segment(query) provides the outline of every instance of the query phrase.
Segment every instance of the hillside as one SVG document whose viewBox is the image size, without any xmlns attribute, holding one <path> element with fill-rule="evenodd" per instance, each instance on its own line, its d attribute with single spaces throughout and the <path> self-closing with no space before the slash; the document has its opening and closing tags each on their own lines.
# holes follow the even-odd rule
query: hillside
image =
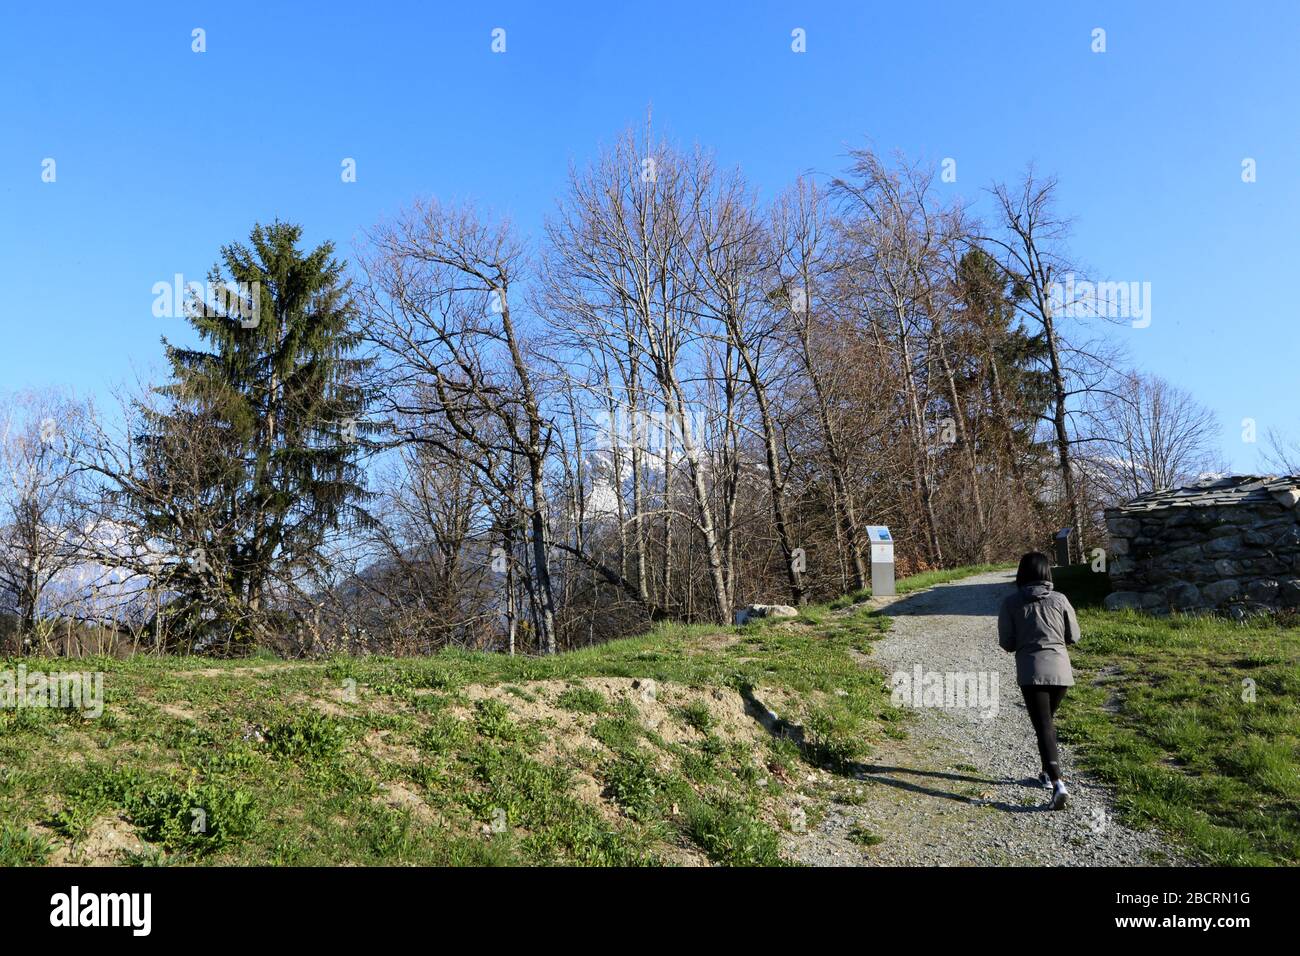
<svg viewBox="0 0 1300 956">
<path fill-rule="evenodd" d="M 1288 676 L 1284 660 L 1241 661 L 1238 628 L 1225 654 L 1196 648 L 1187 635 L 1209 633 L 1203 624 L 1169 644 L 1171 624 L 1083 609 L 1085 637 L 1096 635 L 1093 649 L 1080 652 L 1080 688 L 1063 712 L 1066 767 L 1083 801 L 1071 814 L 1032 814 L 1040 795 L 1015 777 L 1033 751 L 1025 713 L 1008 705 L 999 720 L 973 730 L 966 716 L 893 707 L 885 671 L 919 655 L 930 669 L 984 651 L 988 607 L 1005 589 L 1005 574 L 974 568 L 902 581 L 904 596 L 942 581 L 970 580 L 914 598 L 811 608 L 796 620 L 738 628 L 678 627 L 546 659 L 448 652 L 429 658 L 218 662 L 195 658 L 24 662 L 29 669 L 73 666 L 104 671 L 105 713 L 96 720 L 65 711 L 18 708 L 0 715 L 0 864 L 615 864 L 723 865 L 1022 862 L 1296 861 L 1294 816 L 1295 705 L 1267 692 Z M 1161 718 L 1172 691 L 1187 700 L 1198 652 L 1217 666 L 1253 667 L 1262 692 L 1240 748 L 1226 745 L 1227 714 L 1215 715 L 1204 702 Z M 1166 675 L 1157 662 L 1163 645 L 1177 649 Z M 1202 697 L 1224 696 L 1202 676 Z M 1284 642 L 1296 632 L 1274 629 L 1263 632 Z M 1173 750 L 1199 743 L 1203 756 Z"/>
<path fill-rule="evenodd" d="M 883 676 L 855 661 L 887 623 L 860 610 L 837 616 L 816 608 L 795 622 L 745 628 L 665 627 L 643 636 L 546 659 L 449 652 L 429 658 L 217 662 L 194 658 L 94 659 L 75 666 L 104 670 L 105 714 L 93 720 L 74 712 L 21 708 L 0 714 L 0 760 L 7 769 L 0 787 L 0 863 L 312 863 L 778 863 L 783 830 L 796 829 L 807 789 L 836 781 L 827 770 L 898 730 L 903 713 L 890 706 Z M 757 718 L 768 707 L 798 729 L 789 735 Z M 69 662 L 26 660 L 29 669 L 66 667 Z"/>
</svg>

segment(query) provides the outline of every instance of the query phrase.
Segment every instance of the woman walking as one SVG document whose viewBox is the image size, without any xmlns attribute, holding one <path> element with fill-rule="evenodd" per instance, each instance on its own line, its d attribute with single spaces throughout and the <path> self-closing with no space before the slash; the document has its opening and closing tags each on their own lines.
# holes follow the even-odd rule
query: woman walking
<svg viewBox="0 0 1300 956">
<path fill-rule="evenodd" d="M 999 643 L 1003 650 L 1016 653 L 1017 678 L 1036 735 L 1042 764 L 1041 782 L 1052 787 L 1053 792 L 1048 806 L 1055 810 L 1064 809 L 1068 799 L 1068 791 L 1061 777 L 1054 716 L 1067 688 L 1074 683 L 1067 646 L 1079 642 L 1080 632 L 1075 611 L 1067 598 L 1053 589 L 1050 561 L 1045 554 L 1036 551 L 1022 555 L 1016 577 L 1017 590 L 1002 602 L 999 617 Z"/>
</svg>

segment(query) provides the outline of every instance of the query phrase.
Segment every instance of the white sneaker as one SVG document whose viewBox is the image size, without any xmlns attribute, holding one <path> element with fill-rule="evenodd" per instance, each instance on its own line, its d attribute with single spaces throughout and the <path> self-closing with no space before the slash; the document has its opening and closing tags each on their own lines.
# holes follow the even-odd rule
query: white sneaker
<svg viewBox="0 0 1300 956">
<path fill-rule="evenodd" d="M 1040 786 L 1047 788 L 1051 786 L 1050 778 L 1046 772 L 1041 772 L 1037 778 Z"/>
<path fill-rule="evenodd" d="M 1053 786 L 1053 794 L 1048 806 L 1053 810 L 1060 810 L 1065 808 L 1068 801 L 1068 791 L 1063 780 L 1057 780 Z"/>
</svg>

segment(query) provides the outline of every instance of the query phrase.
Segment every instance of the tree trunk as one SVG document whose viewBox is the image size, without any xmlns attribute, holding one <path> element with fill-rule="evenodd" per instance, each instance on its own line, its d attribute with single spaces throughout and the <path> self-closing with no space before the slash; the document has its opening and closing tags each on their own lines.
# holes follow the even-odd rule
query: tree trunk
<svg viewBox="0 0 1300 956">
<path fill-rule="evenodd" d="M 670 379 L 667 384 L 673 397 L 673 417 L 681 433 L 684 455 L 687 465 L 697 509 L 701 534 L 704 539 L 716 610 L 720 622 L 726 624 L 731 622 L 731 601 L 728 589 L 722 553 L 713 518 L 699 452 L 686 421 L 685 408 L 679 385 Z"/>
<path fill-rule="evenodd" d="M 785 483 L 777 443 L 776 429 L 772 417 L 766 387 L 745 343 L 739 340 L 738 330 L 732 330 L 737 339 L 736 346 L 754 394 L 763 432 L 769 489 L 772 501 L 774 523 L 784 560 L 787 579 L 793 604 L 799 606 L 806 603 L 802 575 L 794 559 L 794 546 L 791 538 L 784 497 Z"/>
<path fill-rule="evenodd" d="M 926 450 L 925 425 L 919 402 L 912 364 L 910 343 L 901 306 L 896 304 L 895 311 L 897 320 L 904 381 L 914 447 L 913 451 L 915 486 L 919 495 L 933 559 L 937 566 L 943 566 L 943 554 L 938 536 L 933 504 L 933 490 Z"/>
<path fill-rule="evenodd" d="M 1044 300 L 1039 300 L 1042 310 L 1044 331 L 1048 347 L 1050 376 L 1053 393 L 1053 422 L 1058 451 L 1058 459 L 1075 539 L 1075 552 L 1081 561 L 1085 551 L 1084 529 L 1081 508 L 1075 485 L 1067 420 L 1067 403 L 1068 397 L 1059 355 L 1059 350 L 1050 305 Z"/>
<path fill-rule="evenodd" d="M 989 559 L 987 529 L 979 484 L 978 467 L 975 445 L 971 438 L 948 355 L 946 341 L 937 319 L 932 314 L 941 367 L 943 371 L 957 431 L 957 439 L 967 463 L 968 480 L 970 484 L 971 502 L 979 534 L 979 559 L 986 563 Z"/>
<path fill-rule="evenodd" d="M 800 330 L 801 354 L 803 366 L 811 384 L 815 400 L 833 487 L 833 499 L 837 524 L 837 541 L 842 538 L 848 550 L 849 562 L 852 568 L 854 589 L 860 591 L 867 587 L 868 577 L 854 508 L 845 477 L 845 467 L 841 456 L 822 381 L 811 356 L 811 343 L 808 329 L 805 324 Z"/>
</svg>

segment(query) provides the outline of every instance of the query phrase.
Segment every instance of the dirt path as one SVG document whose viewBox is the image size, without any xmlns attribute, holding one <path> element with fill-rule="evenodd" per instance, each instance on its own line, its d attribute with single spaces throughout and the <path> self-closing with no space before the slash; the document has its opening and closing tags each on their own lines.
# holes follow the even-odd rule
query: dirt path
<svg viewBox="0 0 1300 956">
<path fill-rule="evenodd" d="M 792 840 L 788 853 L 798 861 L 815 865 L 1159 865 L 1179 862 L 1156 833 L 1131 830 L 1114 821 L 1107 791 L 1075 770 L 1071 749 L 1062 745 L 1062 767 L 1072 795 L 1068 808 L 1057 812 L 1041 809 L 1048 793 L 1033 780 L 1040 768 L 1034 737 L 1015 678 L 1014 657 L 1001 651 L 996 641 L 996 614 L 1001 599 L 1010 591 L 1011 572 L 993 572 L 890 601 L 884 611 L 893 618 L 891 631 L 863 664 L 914 676 L 918 664 L 924 673 L 981 674 L 989 691 L 997 675 L 997 694 L 984 697 L 985 707 L 920 707 L 916 718 L 907 722 L 908 738 L 879 745 L 855 772 L 861 786 L 850 787 L 849 802 L 830 802 L 821 818 L 811 814 L 808 833 Z M 865 832 L 882 838 L 878 845 L 864 846 L 861 837 Z"/>
</svg>

